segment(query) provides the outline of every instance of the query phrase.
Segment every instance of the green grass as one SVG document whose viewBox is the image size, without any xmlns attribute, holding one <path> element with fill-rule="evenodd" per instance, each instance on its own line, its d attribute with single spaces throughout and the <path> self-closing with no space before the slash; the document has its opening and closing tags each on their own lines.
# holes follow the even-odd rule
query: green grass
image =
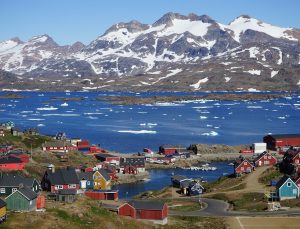
<svg viewBox="0 0 300 229">
<path fill-rule="evenodd" d="M 85 228 L 90 228 L 88 227 L 87 227 L 88 221 L 86 219 L 82 218 L 81 218 L 77 215 L 70 215 L 67 211 L 59 209 L 47 209 L 47 211 L 54 213 L 56 217 L 57 217 L 65 221 L 67 221 L 74 224 L 79 225 L 85 225 Z"/>
<path fill-rule="evenodd" d="M 281 174 L 280 171 L 275 168 L 270 168 L 266 170 L 259 179 L 259 182 L 263 184 L 268 185 L 270 184 L 271 180 L 278 178 L 282 176 L 282 172 Z"/>
<path fill-rule="evenodd" d="M 245 193 L 237 199 L 232 200 L 229 202 L 233 205 L 234 209 L 234 210 L 238 210 L 257 211 L 262 211 L 266 210 L 267 206 L 267 201 L 266 203 L 265 197 L 263 193 Z"/>
</svg>

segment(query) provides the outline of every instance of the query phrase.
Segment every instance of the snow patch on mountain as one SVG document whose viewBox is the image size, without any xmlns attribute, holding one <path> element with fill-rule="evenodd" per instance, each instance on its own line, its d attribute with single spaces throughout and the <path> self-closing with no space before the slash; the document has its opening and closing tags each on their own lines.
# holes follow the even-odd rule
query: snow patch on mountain
<svg viewBox="0 0 300 229">
<path fill-rule="evenodd" d="M 250 73 L 252 75 L 261 75 L 261 70 L 257 70 L 253 69 L 254 70 L 243 71 L 246 73 Z"/>
<path fill-rule="evenodd" d="M 271 70 L 271 78 L 272 78 L 277 75 L 279 71 L 277 71 L 273 70 L 272 72 Z"/>
<path fill-rule="evenodd" d="M 231 77 L 224 77 L 226 83 L 230 81 L 231 79 Z"/>
<path fill-rule="evenodd" d="M 196 83 L 195 84 L 191 84 L 190 87 L 192 87 L 197 90 L 198 89 L 200 89 L 200 85 L 207 82 L 208 81 L 208 77 L 204 77 L 206 78 L 201 79 Z"/>
<path fill-rule="evenodd" d="M 282 38 L 294 41 L 297 41 L 297 39 L 287 33 L 287 32 L 292 30 L 292 28 L 282 28 L 271 25 L 267 23 L 265 23 L 256 19 L 243 16 L 239 17 L 229 24 L 229 26 L 223 26 L 233 31 L 234 34 L 233 37 L 236 41 L 240 42 L 240 35 L 245 32 L 245 31 L 250 29 L 256 31 L 265 33 L 275 38 Z"/>
</svg>

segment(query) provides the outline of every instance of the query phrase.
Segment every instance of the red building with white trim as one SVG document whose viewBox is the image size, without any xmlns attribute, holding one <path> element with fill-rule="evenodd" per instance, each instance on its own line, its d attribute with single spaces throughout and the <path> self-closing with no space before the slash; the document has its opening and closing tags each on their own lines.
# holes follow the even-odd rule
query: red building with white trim
<svg viewBox="0 0 300 229">
<path fill-rule="evenodd" d="M 254 163 L 256 167 L 265 166 L 275 165 L 277 162 L 277 158 L 271 155 L 269 152 L 265 151 L 265 152 L 259 155 L 254 161 Z"/>
<path fill-rule="evenodd" d="M 237 159 L 234 163 L 234 172 L 236 176 L 238 176 L 243 174 L 247 174 L 252 172 L 254 168 L 254 164 L 253 166 L 248 160 L 243 158 L 241 158 Z"/>
</svg>

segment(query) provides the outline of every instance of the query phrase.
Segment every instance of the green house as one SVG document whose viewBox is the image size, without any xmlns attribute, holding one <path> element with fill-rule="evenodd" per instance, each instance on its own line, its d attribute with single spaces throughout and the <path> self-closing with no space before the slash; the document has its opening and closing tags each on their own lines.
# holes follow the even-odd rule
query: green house
<svg viewBox="0 0 300 229">
<path fill-rule="evenodd" d="M 37 200 L 37 194 L 33 191 L 30 189 L 26 188 L 22 188 L 18 190 L 17 190 L 5 198 L 7 206 L 7 209 L 13 211 L 32 211 L 36 210 Z"/>
</svg>

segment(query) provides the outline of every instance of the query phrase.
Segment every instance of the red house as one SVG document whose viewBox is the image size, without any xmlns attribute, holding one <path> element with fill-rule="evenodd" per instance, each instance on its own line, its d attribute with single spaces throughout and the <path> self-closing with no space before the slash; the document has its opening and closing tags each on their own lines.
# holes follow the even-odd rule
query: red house
<svg viewBox="0 0 300 229">
<path fill-rule="evenodd" d="M 161 224 L 167 224 L 168 211 L 168 207 L 166 203 L 157 202 L 151 201 L 143 201 L 133 200 L 120 206 L 118 209 L 118 214 L 122 216 L 129 216 L 135 219 L 140 219 L 153 221 L 153 222 Z"/>
<path fill-rule="evenodd" d="M 20 159 L 16 157 L 10 156 L 5 156 L 0 158 L 0 170 L 8 170 L 12 171 L 19 170 L 23 170 L 25 167 L 26 163 L 24 162 Z"/>
<path fill-rule="evenodd" d="M 297 178 L 293 180 L 296 185 L 300 188 L 300 177 L 297 177 Z"/>
<path fill-rule="evenodd" d="M 234 172 L 236 176 L 238 176 L 244 174 L 251 173 L 254 167 L 247 159 L 242 158 L 238 158 L 234 163 Z"/>
<path fill-rule="evenodd" d="M 277 158 L 273 156 L 269 153 L 266 151 L 262 153 L 254 160 L 254 163 L 256 167 L 262 166 L 266 166 L 275 165 L 277 162 Z"/>
<path fill-rule="evenodd" d="M 186 151 L 186 148 L 182 146 L 176 146 L 162 145 L 164 146 L 160 146 L 159 149 L 159 153 L 161 154 L 168 155 L 172 155 L 176 153 L 177 152 Z"/>
<path fill-rule="evenodd" d="M 277 135 L 268 135 L 263 138 L 263 140 L 266 144 L 267 142 L 267 148 L 272 150 L 276 150 L 285 146 L 292 146 L 296 147 L 300 146 L 300 134 L 281 134 Z"/>
<path fill-rule="evenodd" d="M 292 159 L 294 165 L 298 166 L 299 164 L 300 166 L 300 152 L 297 152 Z"/>
</svg>

